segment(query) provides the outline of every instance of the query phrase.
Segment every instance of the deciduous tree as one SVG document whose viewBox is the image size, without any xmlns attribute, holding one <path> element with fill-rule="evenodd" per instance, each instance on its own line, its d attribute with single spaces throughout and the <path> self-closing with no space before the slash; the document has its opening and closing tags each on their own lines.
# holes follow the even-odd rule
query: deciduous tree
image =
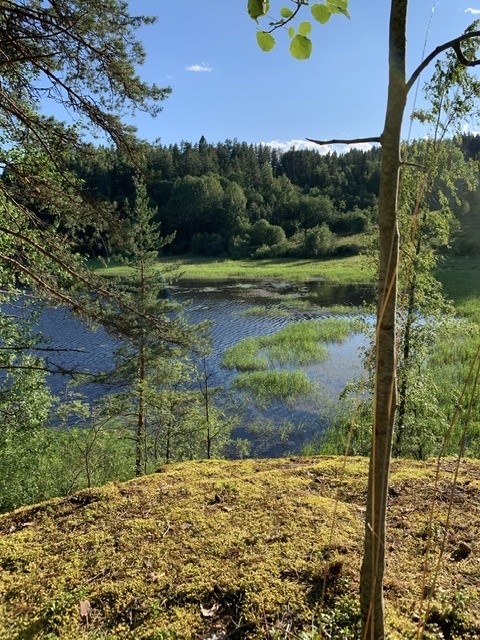
<svg viewBox="0 0 480 640">
<path fill-rule="evenodd" d="M 389 73 L 387 99 L 384 127 L 380 135 L 367 140 L 381 144 L 382 150 L 379 197 L 379 263 L 375 363 L 374 413 L 365 527 L 364 552 L 361 574 L 360 595 L 364 637 L 370 640 L 382 640 L 385 636 L 383 597 L 383 578 L 385 566 L 387 497 L 390 461 L 397 401 L 397 299 L 399 260 L 398 208 L 401 164 L 401 131 L 408 93 L 424 69 L 444 51 L 452 50 L 461 64 L 468 66 L 480 65 L 480 61 L 472 58 L 468 50 L 468 41 L 480 36 L 480 31 L 470 30 L 453 40 L 439 46 L 426 57 L 408 79 L 406 64 L 406 41 L 408 0 L 391 0 L 389 28 Z M 293 56 L 299 59 L 308 58 L 313 50 L 310 38 L 311 22 L 305 21 L 294 27 L 296 15 L 310 3 L 313 18 L 321 23 L 327 22 L 333 14 L 340 13 L 348 16 L 348 0 L 326 0 L 325 4 L 299 0 L 293 2 L 294 8 L 281 8 L 279 19 L 271 22 L 268 30 L 257 32 L 257 40 L 261 48 L 267 52 L 276 44 L 272 32 L 281 27 L 287 27 L 291 39 L 290 50 Z M 260 0 L 248 0 L 249 15 L 257 20 L 268 12 L 270 3 Z M 358 142 L 361 140 L 317 141 L 321 144 L 340 142 Z"/>
</svg>

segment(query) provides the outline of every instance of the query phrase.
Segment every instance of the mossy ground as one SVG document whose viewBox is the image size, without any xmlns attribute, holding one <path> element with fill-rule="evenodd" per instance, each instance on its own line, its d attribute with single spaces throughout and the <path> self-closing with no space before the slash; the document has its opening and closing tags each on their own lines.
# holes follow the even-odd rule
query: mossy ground
<svg viewBox="0 0 480 640">
<path fill-rule="evenodd" d="M 0 516 L 0 638 L 6 640 L 37 638 L 93 639 L 240 638 L 295 638 L 315 625 L 325 586 L 325 607 L 339 607 L 341 602 L 356 597 L 361 556 L 365 495 L 368 461 L 362 458 L 323 457 L 264 460 L 191 462 L 165 467 L 155 474 L 125 483 L 116 483 Z M 479 615 L 480 461 L 461 461 L 448 530 L 445 525 L 455 466 L 454 461 L 443 462 L 431 527 L 428 523 L 436 470 L 436 463 L 392 462 L 388 532 L 388 563 L 385 581 L 389 638 L 415 638 L 426 552 L 434 563 L 445 531 L 446 545 L 430 616 L 437 626 L 425 637 L 480 638 Z M 427 575 L 427 588 L 433 578 Z"/>
</svg>

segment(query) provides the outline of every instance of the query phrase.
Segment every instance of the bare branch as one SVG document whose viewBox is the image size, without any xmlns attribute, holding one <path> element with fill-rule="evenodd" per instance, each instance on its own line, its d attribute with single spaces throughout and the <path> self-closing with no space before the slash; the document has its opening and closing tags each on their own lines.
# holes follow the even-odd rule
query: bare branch
<svg viewBox="0 0 480 640">
<path fill-rule="evenodd" d="M 309 141 L 321 146 L 325 145 L 338 144 L 348 144 L 375 143 L 381 143 L 381 137 L 380 136 L 376 137 L 361 138 L 351 139 L 342 139 L 320 140 L 305 138 Z"/>
<path fill-rule="evenodd" d="M 437 47 L 429 54 L 415 70 L 408 81 L 406 86 L 407 92 L 411 89 L 422 72 L 435 58 L 448 49 L 453 49 L 460 63 L 466 66 L 474 67 L 480 65 L 480 60 L 468 60 L 464 55 L 461 49 L 461 43 L 467 40 L 480 37 L 480 31 L 474 31 L 469 33 L 464 34 Z"/>
</svg>

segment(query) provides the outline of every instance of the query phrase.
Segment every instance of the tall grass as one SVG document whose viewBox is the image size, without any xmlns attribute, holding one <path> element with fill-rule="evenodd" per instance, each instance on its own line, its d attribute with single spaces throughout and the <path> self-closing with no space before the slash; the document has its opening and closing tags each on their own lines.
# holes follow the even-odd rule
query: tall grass
<svg viewBox="0 0 480 640">
<path fill-rule="evenodd" d="M 321 362 L 328 357 L 328 349 L 325 343 L 341 342 L 352 332 L 354 325 L 350 320 L 338 318 L 310 321 L 299 321 L 288 325 L 272 335 L 255 338 L 248 338 L 225 350 L 221 365 L 229 369 L 236 369 L 240 371 L 260 371 L 275 366 L 296 365 L 300 366 L 315 362 Z"/>
<path fill-rule="evenodd" d="M 442 267 L 437 273 L 438 278 L 442 284 L 446 297 L 452 300 L 459 314 L 474 323 L 480 324 L 480 256 L 457 256 L 446 261 Z"/>
<path fill-rule="evenodd" d="M 260 347 L 258 338 L 249 337 L 245 339 L 225 350 L 222 360 L 222 366 L 228 369 L 236 369 L 239 371 L 257 371 L 267 369 L 269 365 L 269 361 L 266 356 L 259 353 Z"/>
<path fill-rule="evenodd" d="M 264 408 L 269 404 L 275 401 L 285 402 L 290 404 L 310 395 L 314 390 L 314 384 L 303 370 L 285 371 L 272 370 L 270 371 L 259 371 L 244 373 L 240 374 L 231 385 L 235 390 L 247 393 L 252 396 L 258 406 Z"/>
</svg>

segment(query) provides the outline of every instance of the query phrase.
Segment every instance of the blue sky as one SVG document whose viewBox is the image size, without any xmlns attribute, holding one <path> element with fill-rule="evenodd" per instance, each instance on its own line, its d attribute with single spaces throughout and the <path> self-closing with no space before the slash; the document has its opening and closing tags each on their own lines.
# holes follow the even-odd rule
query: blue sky
<svg viewBox="0 0 480 640">
<path fill-rule="evenodd" d="M 300 146 L 306 137 L 321 139 L 379 136 L 383 125 L 387 84 L 387 35 L 390 3 L 386 0 L 350 0 L 351 21 L 340 15 L 333 17 L 327 25 L 314 24 L 312 35 L 314 46 L 312 57 L 307 61 L 295 61 L 288 52 L 289 39 L 286 33 L 277 32 L 277 45 L 273 51 L 264 54 L 258 47 L 255 36 L 257 26 L 246 14 L 246 0 L 129 0 L 131 13 L 159 16 L 156 25 L 142 28 L 139 34 L 147 54 L 146 64 L 138 70 L 144 79 L 172 89 L 172 94 L 163 104 L 163 111 L 155 120 L 142 114 L 134 120 L 141 138 L 168 144 L 183 141 L 197 142 L 202 135 L 212 144 L 230 138 L 255 143 L 276 143 L 281 147 Z M 408 69 L 411 74 L 423 57 L 437 46 L 461 34 L 472 21 L 480 17 L 480 0 L 410 0 L 408 39 Z M 289 5 L 289 0 L 271 0 L 272 14 L 278 16 L 278 8 Z M 404 135 L 408 136 L 408 115 L 412 109 L 414 90 L 408 107 Z M 428 73 L 423 73 L 421 84 L 428 79 Z M 420 130 L 413 130 L 413 136 L 421 135 Z M 419 89 L 417 103 L 419 107 L 421 93 Z"/>
</svg>

